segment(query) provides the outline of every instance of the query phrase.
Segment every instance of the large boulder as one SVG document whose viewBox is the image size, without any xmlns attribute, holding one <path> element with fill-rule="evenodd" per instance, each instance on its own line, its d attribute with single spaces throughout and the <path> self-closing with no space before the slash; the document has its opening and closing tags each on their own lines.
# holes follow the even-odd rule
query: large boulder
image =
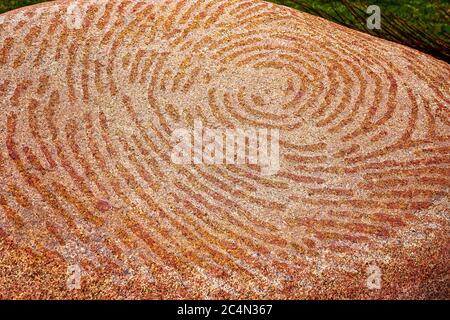
<svg viewBox="0 0 450 320">
<path fill-rule="evenodd" d="M 414 50 L 364 34 L 292 9 L 257 0 L 99 1 L 56 1 L 28 7 L 0 15 L 0 253 L 0 297 L 9 298 L 449 298 L 448 279 L 450 140 L 450 65 Z M 171 154 L 174 148 L 173 131 L 190 132 L 198 122 L 225 135 L 247 128 L 279 133 L 279 168 L 267 175 L 258 163 L 174 163 Z M 276 135 L 266 142 L 275 143 Z"/>
</svg>

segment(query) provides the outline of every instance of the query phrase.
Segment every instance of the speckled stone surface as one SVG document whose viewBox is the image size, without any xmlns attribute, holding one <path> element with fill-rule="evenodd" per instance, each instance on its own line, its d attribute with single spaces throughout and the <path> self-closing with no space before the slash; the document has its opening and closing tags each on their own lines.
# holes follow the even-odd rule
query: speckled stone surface
<svg viewBox="0 0 450 320">
<path fill-rule="evenodd" d="M 363 34 L 291 9 L 256 0 L 98 1 L 55 1 L 13 11 L 0 16 L 0 298 L 128 299 L 219 298 L 326 299 L 449 298 L 450 65 L 408 48 Z M 212 128 L 257 128 L 280 129 L 281 170 L 275 175 L 263 176 L 255 165 L 175 165 L 171 160 L 171 132 L 178 127 L 192 128 L 195 119 Z M 74 266 L 81 270 L 79 287 L 72 287 Z"/>
</svg>

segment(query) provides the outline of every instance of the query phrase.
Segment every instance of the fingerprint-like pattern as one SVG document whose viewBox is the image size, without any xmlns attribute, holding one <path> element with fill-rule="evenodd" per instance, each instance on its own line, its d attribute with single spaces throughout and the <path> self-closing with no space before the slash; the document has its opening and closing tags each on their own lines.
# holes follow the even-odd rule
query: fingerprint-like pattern
<svg viewBox="0 0 450 320">
<path fill-rule="evenodd" d="M 106 270 L 110 274 L 125 275 L 146 266 L 160 289 L 180 291 L 183 297 L 296 297 L 312 293 L 324 297 L 322 289 L 314 286 L 327 274 L 365 286 L 365 263 L 374 262 L 388 267 L 425 245 L 448 242 L 448 196 L 450 163 L 449 92 L 450 66 L 405 47 L 401 47 L 286 8 L 257 0 L 97 1 L 58 1 L 2 15 L 0 26 L 0 236 L 35 252 L 50 252 L 66 264 L 79 264 L 88 274 Z M 280 130 L 281 171 L 275 176 L 261 176 L 259 166 L 174 165 L 170 158 L 173 129 L 193 126 L 195 119 L 212 128 L 256 127 Z M 349 288 L 337 287 L 334 291 L 343 293 Z"/>
</svg>

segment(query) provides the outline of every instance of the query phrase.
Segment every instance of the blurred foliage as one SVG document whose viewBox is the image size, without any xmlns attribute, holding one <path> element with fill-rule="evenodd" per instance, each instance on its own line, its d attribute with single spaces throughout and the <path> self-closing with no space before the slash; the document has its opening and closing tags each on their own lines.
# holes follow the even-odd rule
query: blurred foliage
<svg viewBox="0 0 450 320">
<path fill-rule="evenodd" d="M 45 0 L 0 0 L 0 13 L 1 13 L 14 9 L 21 7 L 38 3 L 47 1 Z"/>
<path fill-rule="evenodd" d="M 366 8 L 370 5 L 378 5 L 381 9 L 382 15 L 395 16 L 419 27 L 426 26 L 426 32 L 449 37 L 450 31 L 450 1 L 442 0 L 353 0 L 349 1 L 333 0 L 306 0 L 302 1 L 290 0 L 269 0 L 272 2 L 288 6 L 304 11 L 309 8 L 317 9 L 326 13 L 331 16 L 340 16 L 344 18 L 348 18 L 353 24 L 356 24 L 346 4 L 347 3 L 356 7 L 362 8 Z"/>
</svg>

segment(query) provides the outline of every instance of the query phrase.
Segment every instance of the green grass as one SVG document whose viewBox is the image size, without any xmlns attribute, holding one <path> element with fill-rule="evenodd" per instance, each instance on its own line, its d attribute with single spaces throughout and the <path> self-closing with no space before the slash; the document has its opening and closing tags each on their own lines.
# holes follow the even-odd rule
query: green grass
<svg viewBox="0 0 450 320">
<path fill-rule="evenodd" d="M 21 7 L 38 3 L 47 1 L 45 0 L 0 0 L 0 13 L 2 13 L 11 10 Z"/>
<path fill-rule="evenodd" d="M 381 8 L 382 16 L 396 16 L 418 27 L 426 26 L 426 32 L 448 37 L 450 32 L 449 18 L 450 10 L 450 2 L 445 0 L 365 0 L 350 0 L 351 4 L 365 9 L 369 5 L 377 5 Z M 302 10 L 306 5 L 325 12 L 331 16 L 335 16 L 336 12 L 342 16 L 352 20 L 352 17 L 347 8 L 342 1 L 330 0 L 306 0 L 301 1 L 283 0 L 273 0 L 272 2 L 288 6 Z"/>
<path fill-rule="evenodd" d="M 349 27 L 410 46 L 433 55 L 439 58 L 450 61 L 450 2 L 446 0 L 345 0 L 269 0 L 269 1 L 291 7 L 314 14 L 345 25 Z M 367 6 L 375 4 L 380 6 L 382 14 L 382 31 L 368 31 L 364 23 L 367 16 L 365 12 Z M 20 7 L 41 2 L 45 0 L 0 0 L 0 13 Z"/>
</svg>

